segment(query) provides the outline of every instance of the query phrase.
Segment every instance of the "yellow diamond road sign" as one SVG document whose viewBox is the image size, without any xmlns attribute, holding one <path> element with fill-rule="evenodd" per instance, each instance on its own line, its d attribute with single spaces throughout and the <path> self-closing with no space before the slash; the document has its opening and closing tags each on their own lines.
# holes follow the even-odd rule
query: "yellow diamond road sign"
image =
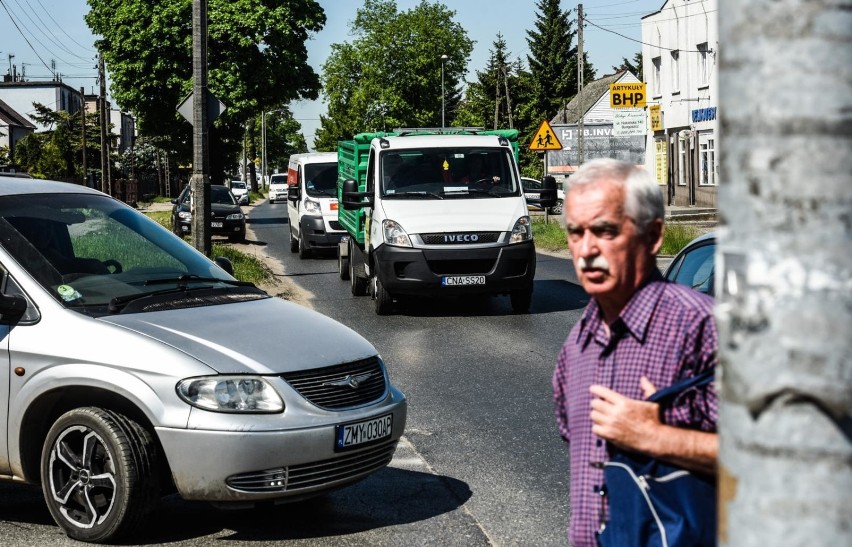
<svg viewBox="0 0 852 547">
<path fill-rule="evenodd" d="M 529 150 L 534 151 L 539 151 L 562 150 L 563 147 L 549 123 L 545 118 L 542 122 L 530 143 Z"/>
</svg>

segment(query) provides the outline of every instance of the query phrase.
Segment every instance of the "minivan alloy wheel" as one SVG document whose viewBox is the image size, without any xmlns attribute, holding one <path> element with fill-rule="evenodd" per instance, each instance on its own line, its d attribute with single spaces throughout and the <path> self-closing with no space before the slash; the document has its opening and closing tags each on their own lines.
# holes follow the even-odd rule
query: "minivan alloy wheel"
<svg viewBox="0 0 852 547">
<path fill-rule="evenodd" d="M 158 497 L 156 450 L 152 437 L 137 423 L 119 414 L 103 409 L 91 407 L 74 409 L 61 416 L 50 430 L 45 441 L 41 464 L 43 493 L 49 509 L 54 519 L 67 535 L 78 540 L 99 542 L 110 540 L 135 531 L 142 523 Z"/>
</svg>

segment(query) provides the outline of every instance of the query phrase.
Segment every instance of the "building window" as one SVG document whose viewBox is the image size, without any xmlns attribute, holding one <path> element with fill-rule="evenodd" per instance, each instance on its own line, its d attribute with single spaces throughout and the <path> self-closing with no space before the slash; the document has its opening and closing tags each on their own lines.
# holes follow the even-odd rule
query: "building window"
<svg viewBox="0 0 852 547">
<path fill-rule="evenodd" d="M 671 62 L 672 84 L 672 94 L 679 93 L 679 51 L 676 50 L 671 52 Z"/>
<path fill-rule="evenodd" d="M 653 96 L 661 96 L 661 87 L 660 83 L 661 73 L 661 57 L 656 57 L 652 59 L 653 71 Z"/>
<path fill-rule="evenodd" d="M 699 144 L 699 185 L 704 186 L 717 186 L 717 178 L 716 173 L 717 169 L 715 155 L 715 139 L 713 131 L 700 131 L 698 136 Z"/>
<path fill-rule="evenodd" d="M 705 86 L 709 84 L 709 72 L 708 45 L 706 42 L 697 45 L 698 55 L 698 70 L 699 86 Z"/>
<path fill-rule="evenodd" d="M 677 180 L 679 186 L 686 186 L 688 180 L 687 165 L 688 167 L 687 158 L 689 143 L 689 137 L 682 131 L 678 136 L 678 169 Z"/>
</svg>

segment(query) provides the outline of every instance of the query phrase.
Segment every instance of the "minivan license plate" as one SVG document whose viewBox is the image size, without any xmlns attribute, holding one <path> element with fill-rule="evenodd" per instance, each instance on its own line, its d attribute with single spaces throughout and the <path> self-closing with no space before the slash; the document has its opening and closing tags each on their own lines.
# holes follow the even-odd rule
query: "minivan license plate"
<svg viewBox="0 0 852 547">
<path fill-rule="evenodd" d="M 485 275 L 480 276 L 446 276 L 442 278 L 442 285 L 445 286 L 480 285 L 485 285 Z"/>
<path fill-rule="evenodd" d="M 380 417 L 364 421 L 341 425 L 336 426 L 336 450 L 342 450 L 377 441 L 388 438 L 392 435 L 392 422 L 393 416 L 389 414 Z"/>
</svg>

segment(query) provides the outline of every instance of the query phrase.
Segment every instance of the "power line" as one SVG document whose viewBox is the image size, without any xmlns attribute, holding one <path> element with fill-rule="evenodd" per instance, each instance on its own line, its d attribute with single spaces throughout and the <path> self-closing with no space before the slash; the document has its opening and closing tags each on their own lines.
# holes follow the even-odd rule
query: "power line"
<svg viewBox="0 0 852 547">
<path fill-rule="evenodd" d="M 73 42 L 85 50 L 89 51 L 93 53 L 97 53 L 95 50 L 88 46 L 83 45 L 78 42 L 64 30 L 63 26 L 58 24 L 47 9 L 44 6 L 41 2 L 41 0 L 36 0 L 42 9 L 48 16 L 57 28 L 64 34 Z"/>
<path fill-rule="evenodd" d="M 2 5 L 4 9 L 18 31 L 35 54 L 45 67 L 53 74 L 55 74 L 52 68 L 48 66 L 36 51 L 33 47 L 28 38 L 24 34 L 19 27 L 17 22 L 12 16 L 3 0 L 0 0 L 0 5 Z"/>
<path fill-rule="evenodd" d="M 88 60 L 76 54 L 59 41 L 57 37 L 37 14 L 30 4 L 25 0 L 14 0 L 22 12 L 32 24 L 48 41 L 57 46 L 62 50 L 75 57 L 84 61 L 88 61 Z M 26 10 L 27 7 L 35 18 L 35 21 Z M 43 42 L 41 45 L 44 46 Z M 21 3 L 23 1 L 23 6 Z"/>
<path fill-rule="evenodd" d="M 621 37 L 634 42 L 654 48 L 670 51 L 675 51 L 687 53 L 706 53 L 706 51 L 690 50 L 675 48 L 669 48 L 644 42 L 614 31 L 600 26 L 584 18 L 584 22 L 589 24 L 599 29 Z"/>
</svg>

